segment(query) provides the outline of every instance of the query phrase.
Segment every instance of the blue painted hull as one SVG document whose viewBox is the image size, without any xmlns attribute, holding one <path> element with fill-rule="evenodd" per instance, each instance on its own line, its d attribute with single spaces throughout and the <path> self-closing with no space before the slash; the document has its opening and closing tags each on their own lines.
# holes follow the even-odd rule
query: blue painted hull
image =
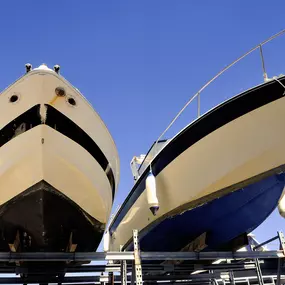
<svg viewBox="0 0 285 285">
<path fill-rule="evenodd" d="M 146 251 L 179 251 L 190 242 L 202 234 L 207 232 L 206 244 L 209 246 L 204 250 L 217 250 L 221 248 L 230 241 L 242 234 L 251 232 L 265 220 L 270 215 L 277 205 L 285 184 L 285 174 L 279 174 L 270 177 L 207 203 L 203 205 L 170 218 L 168 218 L 155 225 L 146 232 L 144 232 L 140 241 L 141 250 Z M 132 249 L 132 243 L 126 248 Z"/>
</svg>

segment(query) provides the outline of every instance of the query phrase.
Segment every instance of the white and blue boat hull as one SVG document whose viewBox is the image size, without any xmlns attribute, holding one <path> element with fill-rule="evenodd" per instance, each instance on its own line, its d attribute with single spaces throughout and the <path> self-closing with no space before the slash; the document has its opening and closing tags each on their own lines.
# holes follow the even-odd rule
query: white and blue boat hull
<svg viewBox="0 0 285 285">
<path fill-rule="evenodd" d="M 207 222 L 218 223 L 211 214 L 203 214 L 209 212 L 209 208 L 220 205 L 224 217 L 230 219 L 219 221 L 221 228 L 219 234 L 212 234 L 213 240 L 208 242 L 208 246 L 216 246 L 214 240 L 218 239 L 223 244 L 243 233 L 249 232 L 263 222 L 277 205 L 284 185 L 280 182 L 274 187 L 277 176 L 285 170 L 285 133 L 284 129 L 285 113 L 285 103 L 284 92 L 285 76 L 278 79 L 267 82 L 242 93 L 221 104 L 191 123 L 164 145 L 154 158 L 150 157 L 151 151 L 147 154 L 145 160 L 148 164 L 139 169 L 139 177 L 120 209 L 112 221 L 109 228 L 110 236 L 110 250 L 118 250 L 122 247 L 127 249 L 132 239 L 132 230 L 136 228 L 140 232 L 143 251 L 149 235 L 152 243 L 158 245 L 152 248 L 159 251 L 163 243 L 153 241 L 149 229 L 153 229 L 169 246 L 166 250 L 183 248 L 183 242 L 175 241 L 168 236 L 172 233 L 178 241 L 181 229 L 181 238 L 190 243 L 199 235 L 207 231 Z M 151 183 L 154 188 L 159 206 L 154 215 L 150 210 L 149 196 L 146 185 L 150 170 L 155 178 L 155 183 Z M 223 200 L 232 202 L 231 213 L 221 204 Z M 197 217 L 195 213 L 203 210 L 201 221 L 196 225 L 192 224 Z M 263 198 L 270 204 L 264 204 L 264 200 L 258 195 L 265 195 L 265 188 L 270 198 Z M 197 232 L 183 232 L 189 227 L 197 228 Z M 234 228 L 227 233 L 228 229 L 227 222 Z M 253 199 L 250 204 L 247 199 Z M 209 233 L 215 229 L 208 229 Z M 241 199 L 236 200 L 235 195 Z M 239 206 L 243 209 L 241 214 Z M 243 223 L 245 219 L 249 224 Z M 169 235 L 165 233 L 169 229 Z"/>
<path fill-rule="evenodd" d="M 165 219 L 154 224 L 140 233 L 140 248 L 144 251 L 179 251 L 201 235 L 206 233 L 206 238 L 205 240 L 206 246 L 204 250 L 230 250 L 232 246 L 232 241 L 237 237 L 243 234 L 247 234 L 251 232 L 265 220 L 272 212 L 275 208 L 282 193 L 285 183 L 285 175 L 281 174 L 272 176 L 222 197 L 180 214 Z M 125 250 L 132 250 L 133 246 L 132 241 L 125 246 Z"/>
</svg>

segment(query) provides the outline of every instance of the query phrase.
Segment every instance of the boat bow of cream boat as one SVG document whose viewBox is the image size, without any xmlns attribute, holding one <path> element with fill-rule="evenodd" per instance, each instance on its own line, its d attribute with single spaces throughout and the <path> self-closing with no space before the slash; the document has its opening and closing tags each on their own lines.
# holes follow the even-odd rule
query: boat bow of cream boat
<svg viewBox="0 0 285 285">
<path fill-rule="evenodd" d="M 97 249 L 109 217 L 119 178 L 119 160 L 117 150 L 113 140 L 107 128 L 96 112 L 79 91 L 59 74 L 59 65 L 51 70 L 44 64 L 34 69 L 27 65 L 27 73 L 1 93 L 0 98 L 0 209 L 0 229 L 1 233 L 0 250 L 27 251 L 93 251 Z"/>
</svg>

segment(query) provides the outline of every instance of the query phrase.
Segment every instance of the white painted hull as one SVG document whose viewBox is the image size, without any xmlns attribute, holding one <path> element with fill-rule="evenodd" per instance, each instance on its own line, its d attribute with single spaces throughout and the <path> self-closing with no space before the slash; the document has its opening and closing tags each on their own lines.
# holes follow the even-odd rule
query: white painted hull
<svg viewBox="0 0 285 285">
<path fill-rule="evenodd" d="M 86 218 L 93 225 L 93 218 L 101 225 L 103 231 L 110 214 L 114 197 L 112 192 L 116 191 L 119 178 L 119 161 L 116 147 L 104 123 L 82 95 L 64 79 L 53 71 L 48 69 L 39 69 L 30 72 L 4 91 L 0 97 L 0 126 L 1 130 L 15 119 L 25 113 L 36 105 L 40 104 L 38 115 L 43 123 L 24 131 L 16 130 L 13 138 L 4 143 L 0 149 L 0 206 L 19 196 L 35 184 L 44 181 L 50 185 L 66 198 L 79 207 Z M 75 124 L 96 143 L 108 162 L 108 169 L 103 168 L 89 150 L 58 130 L 55 122 L 53 127 L 44 123 L 51 116 L 49 111 L 45 112 L 46 108 L 44 104 L 50 105 Z M 54 90 L 58 87 L 64 87 L 67 96 L 61 97 L 56 95 Z M 114 175 L 114 190 L 106 173 L 111 169 Z M 19 99 L 11 104 L 10 99 L 12 95 L 17 95 Z M 73 98 L 76 103 L 75 107 L 68 103 L 68 98 Z"/>
<path fill-rule="evenodd" d="M 98 163 L 88 152 L 71 140 L 45 125 L 40 125 L 18 136 L 0 148 L 1 165 L 0 166 L 0 189 L 3 189 L 0 194 L 0 203 L 3 204 L 14 197 L 20 194 L 33 185 L 43 180 L 50 184 L 59 191 L 77 204 L 90 215 L 102 223 L 105 224 L 108 219 L 112 203 L 112 197 L 109 182 L 104 172 Z M 44 143 L 41 142 L 44 138 Z"/>
<path fill-rule="evenodd" d="M 285 110 L 285 98 L 281 98 L 248 113 L 226 124 L 212 132 L 187 149 L 166 166 L 156 177 L 157 196 L 160 208 L 155 217 L 150 213 L 145 190 L 141 194 L 116 228 L 112 234 L 110 245 L 110 250 L 119 250 L 120 246 L 124 246 L 132 237 L 132 229 L 142 230 L 155 221 L 187 204 L 192 205 L 187 208 L 195 207 L 203 197 L 217 193 L 217 198 L 224 193 L 218 191 L 256 176 L 285 164 L 285 134 L 284 130 Z"/>
</svg>

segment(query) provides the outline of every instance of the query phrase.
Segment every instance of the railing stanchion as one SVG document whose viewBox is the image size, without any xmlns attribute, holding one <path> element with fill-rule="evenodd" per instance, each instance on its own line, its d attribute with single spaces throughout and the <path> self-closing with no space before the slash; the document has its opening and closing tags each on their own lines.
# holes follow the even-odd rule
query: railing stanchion
<svg viewBox="0 0 285 285">
<path fill-rule="evenodd" d="M 167 127 L 162 133 L 156 141 L 155 144 L 157 145 L 158 141 L 161 139 L 174 123 L 180 116 L 191 102 L 197 97 L 198 97 L 198 118 L 200 115 L 200 93 L 205 89 L 214 81 L 219 77 L 226 71 L 254 51 L 258 49 L 260 50 L 260 52 L 262 63 L 264 81 L 268 80 L 267 74 L 265 70 L 264 58 L 263 55 L 262 46 L 279 36 L 285 33 L 285 29 L 283 29 L 283 30 L 276 34 L 270 37 L 256 46 L 251 49 L 247 52 L 225 67 L 210 80 L 205 84 L 199 90 L 195 95 L 191 97 L 183 107 L 173 119 Z M 151 160 L 153 161 L 155 157 Z"/>
<path fill-rule="evenodd" d="M 267 73 L 266 72 L 264 58 L 263 53 L 262 46 L 260 43 L 259 47 L 260 53 L 262 63 L 263 75 L 264 81 L 265 83 L 268 79 Z"/>
</svg>

